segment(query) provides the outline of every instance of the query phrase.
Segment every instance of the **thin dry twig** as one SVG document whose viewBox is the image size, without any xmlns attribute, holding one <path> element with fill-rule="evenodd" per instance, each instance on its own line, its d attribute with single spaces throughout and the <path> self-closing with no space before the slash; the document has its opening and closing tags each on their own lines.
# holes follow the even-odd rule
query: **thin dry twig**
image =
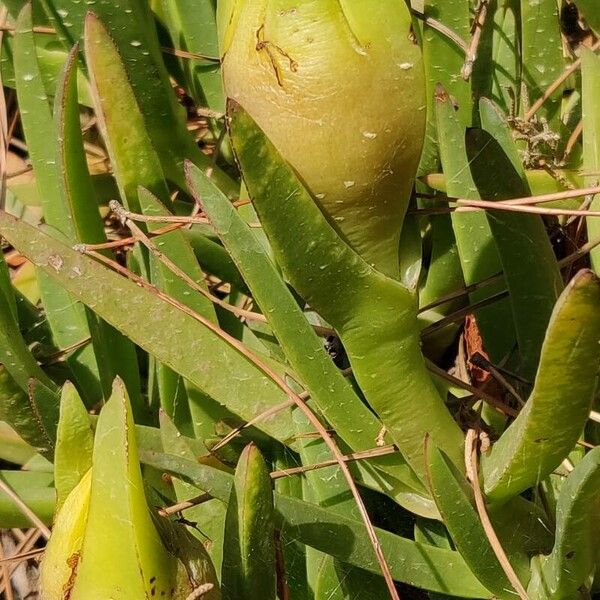
<svg viewBox="0 0 600 600">
<path fill-rule="evenodd" d="M 333 459 L 315 464 L 274 471 L 270 473 L 271 480 L 275 480 L 312 471 L 334 466 L 338 464 L 337 460 Z M 203 503 L 213 498 L 210 494 L 204 493 L 188 500 L 183 501 L 168 507 L 163 508 L 158 511 L 159 515 L 164 517 L 179 513 Z M 393 444 L 368 450 L 354 453 L 343 456 L 344 461 L 348 462 L 364 460 L 377 457 L 390 455 L 398 452 L 398 448 Z"/>
<path fill-rule="evenodd" d="M 440 330 L 453 323 L 460 321 L 468 314 L 476 310 L 494 303 L 508 297 L 508 291 L 504 290 L 497 293 L 482 300 L 460 309 L 448 315 L 426 327 L 421 332 L 421 338 L 426 337 Z"/>
<path fill-rule="evenodd" d="M 525 406 L 525 402 L 521 396 L 514 387 L 495 366 L 480 353 L 476 352 L 469 360 L 473 365 L 487 372 L 513 396 L 521 406 Z"/>
<path fill-rule="evenodd" d="M 500 272 L 485 279 L 443 296 L 431 303 L 419 309 L 419 312 L 422 313 L 446 303 L 463 297 L 477 290 L 501 282 L 504 274 Z M 588 242 L 571 254 L 558 261 L 559 268 L 563 269 L 568 266 L 587 255 L 592 250 L 600 245 L 600 238 Z"/>
<path fill-rule="evenodd" d="M 481 200 L 457 200 L 458 205 L 454 210 L 457 212 L 472 212 L 468 209 L 498 210 L 502 211 L 544 215 L 567 216 L 600 217 L 600 211 L 590 210 L 569 209 L 555 208 L 545 208 L 531 205 L 527 205 L 504 202 L 497 202 Z"/>
<path fill-rule="evenodd" d="M 40 359 L 39 363 L 44 366 L 48 366 L 54 364 L 63 360 L 67 355 L 76 350 L 86 345 L 91 342 L 91 336 L 87 336 L 87 337 L 83 339 L 73 343 L 58 351 L 50 355 L 44 356 Z"/>
<path fill-rule="evenodd" d="M 3 546 L 1 538 L 0 540 L 0 570 L 1 570 L 4 592 L 6 600 L 14 600 L 14 597 L 11 580 L 11 576 L 6 560 Z"/>
<path fill-rule="evenodd" d="M 226 435 L 216 444 L 211 449 L 211 453 L 214 453 L 226 445 L 243 431 L 267 418 L 294 406 L 294 402 L 291 400 L 287 400 L 257 415 L 247 422 L 235 428 Z M 305 400 L 309 397 L 307 393 L 303 393 Z"/>
<path fill-rule="evenodd" d="M 34 525 L 40 530 L 45 539 L 49 539 L 50 535 L 50 530 L 39 518 L 23 501 L 1 477 L 0 479 L 0 491 L 1 491 L 12 500 L 22 513 Z"/>
<path fill-rule="evenodd" d="M 215 63 L 219 63 L 221 62 L 219 57 L 203 54 L 195 53 L 179 49 L 161 46 L 161 51 L 164 53 L 176 56 L 180 58 L 184 58 L 192 60 L 201 60 L 210 62 Z"/>
<path fill-rule="evenodd" d="M 204 493 L 193 498 L 178 503 L 171 506 L 165 507 L 158 510 L 158 515 L 163 517 L 167 517 L 176 514 L 193 507 L 197 506 L 210 500 L 213 498 L 210 494 Z"/>
<path fill-rule="evenodd" d="M 17 553 L 13 555 L 6 557 L 0 559 L 0 564 L 4 564 L 9 565 L 13 563 L 19 563 L 29 559 L 34 558 L 44 553 L 44 549 L 42 548 L 35 549 Z"/>
<path fill-rule="evenodd" d="M 151 292 L 156 296 L 199 322 L 239 352 L 254 364 L 258 369 L 284 392 L 305 415 L 311 424 L 319 433 L 324 442 L 334 456 L 345 478 L 356 503 L 378 562 L 387 585 L 392 600 L 400 600 L 389 567 L 373 525 L 359 491 L 340 450 L 331 436 L 302 398 L 267 364 L 240 341 L 226 332 L 209 320 L 160 290 L 142 278 L 110 259 L 98 253 L 88 251 L 87 253 Z"/>
<path fill-rule="evenodd" d="M 337 460 L 333 460 L 324 461 L 314 464 L 273 471 L 270 475 L 273 480 L 295 475 L 301 474 L 337 465 Z M 398 448 L 392 444 L 375 448 L 368 450 L 348 454 L 343 457 L 346 462 L 360 461 L 383 456 L 387 456 L 398 452 Z"/>
<path fill-rule="evenodd" d="M 27 534 L 21 537 L 19 544 L 15 550 L 15 555 L 23 555 L 30 552 L 38 552 L 38 550 L 31 550 L 42 534 L 39 529 L 31 528 Z M 13 572 L 18 568 L 22 561 L 22 560 L 9 563 L 9 577 L 11 577 Z M 22 559 L 26 560 L 30 557 Z M 12 531 L 18 531 L 17 529 Z"/>
<path fill-rule="evenodd" d="M 163 253 L 159 249 L 141 229 L 137 225 L 133 219 L 139 216 L 124 209 L 116 200 L 110 201 L 110 208 L 117 216 L 125 226 L 129 228 L 133 235 L 134 239 L 140 242 L 163 264 L 173 273 L 185 282 L 193 289 L 201 294 L 215 304 L 241 318 L 265 323 L 269 322 L 265 315 L 241 308 L 228 303 L 214 295 L 194 280 Z M 335 335 L 335 331 L 333 329 L 316 325 L 312 325 L 313 328 L 317 334 L 325 337 Z"/>
<path fill-rule="evenodd" d="M 216 444 L 211 448 L 211 452 L 215 452 L 223 447 L 243 431 L 248 428 L 267 418 L 291 407 L 294 405 L 293 401 L 288 400 L 267 410 L 257 415 L 249 421 L 241 425 L 234 429 L 225 436 Z M 348 368 L 341 371 L 343 376 L 348 377 L 352 374 L 352 368 Z M 310 395 L 306 391 L 299 394 L 302 399 L 306 401 L 310 399 Z"/>
<path fill-rule="evenodd" d="M 473 24 L 473 32 L 471 41 L 467 49 L 465 61 L 461 70 L 461 77 L 467 82 L 471 76 L 473 71 L 473 67 L 477 57 L 478 49 L 487 15 L 488 10 L 489 0 L 480 0 L 476 11 L 476 15 Z"/>
<path fill-rule="evenodd" d="M 522 600 L 529 600 L 527 593 L 516 574 L 496 534 L 488 514 L 480 485 L 478 469 L 478 441 L 479 437 L 478 432 L 474 429 L 469 429 L 465 441 L 465 464 L 467 476 L 471 483 L 473 489 L 477 511 L 490 544 L 501 566 L 514 589 Z"/>
<path fill-rule="evenodd" d="M 582 59 L 578 58 L 567 68 L 563 72 L 545 91 L 543 95 L 535 102 L 532 105 L 524 116 L 524 121 L 529 121 L 542 106 L 546 100 L 548 100 L 552 95 L 569 77 L 573 73 L 580 68 Z M 600 47 L 600 39 L 593 44 L 591 48 L 592 51 L 597 51 Z"/>
<path fill-rule="evenodd" d="M 412 14 L 423 22 L 428 26 L 442 34 L 450 40 L 466 54 L 468 50 L 467 43 L 455 32 L 447 26 L 439 21 L 419 11 L 412 9 Z"/>
<path fill-rule="evenodd" d="M 583 120 L 580 120 L 568 139 L 563 156 L 562 160 L 564 163 L 570 155 L 577 141 L 583 132 Z"/>
<path fill-rule="evenodd" d="M 427 369 L 445 379 L 454 385 L 468 391 L 474 396 L 484 401 L 488 404 L 495 410 L 501 414 L 513 417 L 518 416 L 518 411 L 500 401 L 500 400 L 484 391 L 469 384 L 459 379 L 448 373 L 442 368 L 427 360 L 426 363 Z"/>
<path fill-rule="evenodd" d="M 45 26 L 34 26 L 32 30 L 34 34 L 35 33 L 46 34 L 55 34 L 56 32 L 54 28 Z M 9 33 L 14 35 L 15 31 L 15 27 L 11 25 L 6 24 L 2 24 L 0 27 L 0 31 Z"/>
</svg>

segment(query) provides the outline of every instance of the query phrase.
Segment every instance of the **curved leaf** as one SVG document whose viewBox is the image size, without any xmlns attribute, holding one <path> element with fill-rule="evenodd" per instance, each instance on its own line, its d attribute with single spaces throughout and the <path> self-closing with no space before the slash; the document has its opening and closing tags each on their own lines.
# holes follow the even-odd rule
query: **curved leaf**
<svg viewBox="0 0 600 600">
<path fill-rule="evenodd" d="M 535 374 L 546 329 L 555 303 L 564 287 L 560 270 L 541 216 L 503 211 L 488 211 L 486 214 L 500 258 L 508 290 L 520 356 L 519 373 L 530 381 Z M 502 200 L 530 195 L 516 145 L 505 117 L 491 101 L 482 98 L 479 105 L 483 130 L 473 129 L 467 133 L 467 150 L 471 172 L 480 194 L 484 198 L 492 200 Z M 504 174 L 499 179 L 498 173 Z"/>
<path fill-rule="evenodd" d="M 264 248 L 228 200 L 199 169 L 192 167 L 187 170 L 190 186 L 252 291 L 253 296 L 268 320 L 292 367 L 311 394 L 311 398 L 336 432 L 353 451 L 372 449 L 383 425 L 355 394 L 350 385 L 333 363 L 288 289 Z M 425 491 L 408 466 L 404 464 L 394 465 L 388 460 L 380 461 L 375 460 L 369 461 L 416 491 Z"/>
<path fill-rule="evenodd" d="M 514 598 L 514 591 L 495 555 L 474 505 L 473 492 L 465 478 L 438 448 L 429 448 L 429 474 L 433 495 L 444 522 L 459 552 L 483 585 L 499 598 Z"/>
<path fill-rule="evenodd" d="M 465 129 L 455 113 L 450 96 L 442 87 L 438 86 L 435 99 L 440 154 L 445 178 L 445 186 L 448 196 L 458 198 L 478 198 L 478 190 L 469 168 L 465 137 Z M 466 286 L 477 283 L 502 271 L 502 264 L 486 215 L 482 212 L 453 212 L 451 218 Z M 501 362 L 513 348 L 515 343 L 514 327 L 509 301 L 504 299 L 474 311 L 476 320 L 483 339 L 484 348 L 493 362 Z M 505 282 L 501 282 L 470 292 L 469 297 L 472 302 L 482 301 L 505 289 Z"/>
<path fill-rule="evenodd" d="M 42 80 L 36 53 L 31 14 L 31 4 L 26 4 L 19 16 L 15 40 L 14 61 L 17 93 L 23 127 L 40 197 L 43 205 L 45 222 L 59 234 L 75 243 L 77 239 L 69 210 L 61 193 L 56 165 L 56 130 L 45 89 Z M 56 345 L 60 348 L 68 347 L 90 336 L 90 330 L 84 306 L 76 302 L 61 288 L 42 274 L 37 274 L 44 306 Z M 105 389 L 101 386 L 100 365 L 90 344 L 69 355 L 68 362 L 81 391 L 90 402 L 96 402 L 104 398 Z"/>
<path fill-rule="evenodd" d="M 573 279 L 559 298 L 552 315 L 542 349 L 540 362 L 533 390 L 525 406 L 515 421 L 482 459 L 485 492 L 491 500 L 505 500 L 536 484 L 553 471 L 568 454 L 577 441 L 587 420 L 596 387 L 596 376 L 600 359 L 600 282 L 592 272 L 583 269 Z"/>
<path fill-rule="evenodd" d="M 96 195 L 88 169 L 81 130 L 77 88 L 77 46 L 69 54 L 57 86 L 55 101 L 55 124 L 58 135 L 56 147 L 58 180 L 59 188 L 67 210 L 66 220 L 71 224 L 73 230 L 71 240 L 90 244 L 106 242 L 104 224 L 98 208 Z M 137 413 L 142 413 L 141 387 L 135 347 L 127 340 L 107 324 L 88 311 L 88 322 L 92 336 L 92 344 L 98 360 L 98 369 L 104 388 L 109 390 L 116 373 L 124 380 Z"/>
<path fill-rule="evenodd" d="M 558 500 L 556 516 L 556 541 L 551 554 L 541 559 L 541 577 L 534 580 L 528 590 L 532 598 L 559 600 L 572 597 L 585 582 L 597 563 L 595 559 L 598 536 L 600 532 L 597 517 L 600 506 L 600 446 L 588 453 L 577 465 L 562 485 Z"/>
<path fill-rule="evenodd" d="M 276 595 L 273 492 L 268 470 L 260 452 L 255 445 L 249 444 L 243 451 L 237 466 L 229 499 L 225 524 L 222 579 L 223 596 L 225 600 L 273 600 Z"/>
<path fill-rule="evenodd" d="M 406 288 L 375 270 L 341 240 L 295 174 L 247 113 L 237 104 L 232 104 L 230 113 L 233 144 L 249 191 L 277 260 L 295 288 L 311 306 L 337 329 L 347 352 L 356 378 L 368 401 L 417 475 L 424 479 L 423 439 L 427 433 L 461 465 L 462 434 L 441 399 L 428 373 L 420 350 L 419 333 L 416 317 L 416 299 Z"/>
</svg>

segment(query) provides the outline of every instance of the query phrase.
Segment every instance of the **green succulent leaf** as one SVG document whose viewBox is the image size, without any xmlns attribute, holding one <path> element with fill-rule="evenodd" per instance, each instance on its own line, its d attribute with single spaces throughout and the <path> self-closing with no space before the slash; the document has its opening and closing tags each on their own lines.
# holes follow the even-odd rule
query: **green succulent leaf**
<svg viewBox="0 0 600 600">
<path fill-rule="evenodd" d="M 230 113 L 233 144 L 250 194 L 277 261 L 299 294 L 330 323 L 336 328 L 347 352 L 356 378 L 368 401 L 417 475 L 424 480 L 423 440 L 427 432 L 460 464 L 462 435 L 443 402 L 426 370 L 420 346 L 416 312 L 416 300 L 412 293 L 397 282 L 376 271 L 347 245 L 329 224 L 307 190 L 262 131 L 242 107 L 232 104 Z"/>
<path fill-rule="evenodd" d="M 457 470 L 445 454 L 437 448 L 431 447 L 428 452 L 429 464 L 429 476 L 434 498 L 444 522 L 459 552 L 473 572 L 485 587 L 498 598 L 514 598 L 514 591 L 494 553 L 475 507 L 473 492 L 464 476 Z"/>
<path fill-rule="evenodd" d="M 477 186 L 470 171 L 465 138 L 465 129 L 455 113 L 449 94 L 439 85 L 436 91 L 436 113 L 440 153 L 445 179 L 445 186 L 448 196 L 458 198 L 479 198 Z M 486 215 L 482 212 L 452 212 L 452 222 L 466 286 L 471 285 L 502 272 L 502 264 Z M 491 305 L 476 310 L 475 315 L 485 349 L 493 362 L 501 362 L 512 350 L 515 343 L 515 335 L 510 305 L 507 299 L 503 299 Z M 505 283 L 501 282 L 475 291 L 469 294 L 471 302 L 482 301 L 505 289 Z"/>
<path fill-rule="evenodd" d="M 111 397 L 101 412 L 96 430 L 91 475 L 91 486 L 87 519 L 71 597 L 75 600 L 92 597 L 122 599 L 143 598 L 152 596 L 174 598 L 176 566 L 174 557 L 167 552 L 153 523 L 144 493 L 144 486 L 139 465 L 131 409 L 123 383 L 116 379 Z"/>
<path fill-rule="evenodd" d="M 513 423 L 482 459 L 485 492 L 491 501 L 507 500 L 539 482 L 556 468 L 572 449 L 580 436 L 588 417 L 596 387 L 596 376 L 600 359 L 600 310 L 600 282 L 591 271 L 583 270 L 578 272 L 559 298 L 551 317 L 542 348 L 540 362 L 533 390 L 525 406 Z"/>
<path fill-rule="evenodd" d="M 533 597 L 542 599 L 555 600 L 573 597 L 576 593 L 587 581 L 595 566 L 595 550 L 599 532 L 596 516 L 600 507 L 600 448 L 594 448 L 578 464 L 562 485 L 558 499 L 556 515 L 556 541 L 551 554 L 541 558 L 541 573 L 531 583 L 527 592 Z"/>
<path fill-rule="evenodd" d="M 179 106 L 170 86 L 168 74 L 163 61 L 152 12 L 149 4 L 128 0 L 116 4 L 110 0 L 96 0 L 91 4 L 72 2 L 68 0 L 43 0 L 46 11 L 50 16 L 65 46 L 69 49 L 77 42 L 83 41 L 87 22 L 98 19 L 105 23 L 123 60 L 128 78 L 135 90 L 136 99 L 144 115 L 144 123 L 152 142 L 158 150 L 165 173 L 170 180 L 182 184 L 183 180 L 182 162 L 186 157 L 205 169 L 210 166 L 209 160 L 198 149 L 186 130 L 184 110 Z M 234 192 L 234 183 L 220 169 L 216 169 L 214 175 L 217 181 L 230 191 Z M 94 10 L 94 16 L 90 15 L 89 10 Z"/>
<path fill-rule="evenodd" d="M 252 291 L 254 297 L 277 337 L 290 364 L 310 393 L 312 399 L 346 444 L 355 451 L 367 450 L 373 447 L 383 425 L 362 402 L 325 352 L 322 342 L 317 337 L 265 249 L 229 201 L 202 172 L 190 165 L 187 172 L 191 190 L 200 202 L 204 210 Z M 402 504 L 414 506 L 410 501 L 409 490 L 424 493 L 424 489 L 406 464 L 392 465 L 389 460 L 370 461 L 409 488 L 398 493 Z"/>
<path fill-rule="evenodd" d="M 555 303 L 564 286 L 559 268 L 541 216 L 501 211 L 488 211 L 487 218 L 500 258 L 509 295 L 520 355 L 519 373 L 525 378 L 533 379 L 537 366 L 547 326 Z M 473 129 L 467 133 L 467 150 L 471 172 L 481 197 L 491 200 L 503 200 L 530 195 L 517 149 L 505 117 L 491 101 L 482 98 L 479 105 L 483 130 Z M 498 172 L 503 174 L 501 178 L 496 177 Z"/>
<path fill-rule="evenodd" d="M 75 243 L 77 238 L 67 201 L 62 195 L 56 165 L 57 161 L 56 146 L 57 132 L 42 79 L 36 54 L 30 4 L 26 4 L 19 15 L 14 52 L 16 86 L 24 131 L 40 197 L 43 205 L 45 222 L 55 231 L 55 235 L 64 237 Z M 56 345 L 60 348 L 65 348 L 90 337 L 90 329 L 84 305 L 76 302 L 59 286 L 40 273 L 38 277 L 43 302 Z M 76 380 L 89 402 L 96 402 L 104 398 L 105 391 L 101 384 L 100 366 L 91 344 L 70 355 L 68 362 Z"/>
<path fill-rule="evenodd" d="M 55 100 L 55 123 L 58 134 L 57 145 L 57 167 L 59 187 L 68 210 L 67 219 L 73 227 L 73 241 L 92 244 L 106 242 L 104 224 L 98 209 L 96 194 L 87 166 L 81 129 L 77 87 L 77 45 L 69 54 L 57 86 L 57 94 Z M 137 413 L 141 412 L 141 402 L 140 381 L 137 359 L 134 346 L 105 322 L 98 319 L 88 310 L 88 322 L 92 336 L 92 345 L 98 360 L 98 371 L 101 378 L 103 388 L 109 389 L 116 373 L 124 380 Z"/>
<path fill-rule="evenodd" d="M 223 596 L 225 600 L 235 600 L 242 598 L 249 600 L 273 600 L 276 596 L 275 557 L 273 492 L 269 473 L 261 453 L 255 445 L 250 444 L 244 450 L 238 462 L 228 503 L 224 537 L 225 537 L 222 577 Z"/>
<path fill-rule="evenodd" d="M 367 4 L 353 0 L 321 1 L 296 4 L 287 0 L 226 3 L 222 14 L 221 41 L 223 81 L 226 95 L 244 107 L 299 175 L 335 229 L 363 259 L 390 277 L 398 278 L 398 249 L 401 230 L 422 148 L 426 116 L 423 108 L 425 87 L 421 50 L 411 39 L 412 16 L 405 3 L 389 0 Z"/>
<path fill-rule="evenodd" d="M 76 389 L 71 383 L 67 382 L 62 389 L 55 455 L 54 460 L 55 485 L 57 492 L 57 510 L 60 510 L 70 493 L 77 485 L 92 466 L 92 457 L 94 441 L 94 437 L 91 427 L 88 413 Z"/>
</svg>

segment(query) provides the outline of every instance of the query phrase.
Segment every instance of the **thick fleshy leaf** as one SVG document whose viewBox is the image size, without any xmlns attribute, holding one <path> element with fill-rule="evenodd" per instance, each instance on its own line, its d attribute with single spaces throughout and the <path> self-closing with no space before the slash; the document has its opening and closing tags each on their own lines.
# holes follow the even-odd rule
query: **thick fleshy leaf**
<svg viewBox="0 0 600 600">
<path fill-rule="evenodd" d="M 176 579 L 176 563 L 174 557 L 167 552 L 152 521 L 144 493 L 144 486 L 139 465 L 131 409 L 123 384 L 118 379 L 113 386 L 113 393 L 100 414 L 95 437 L 88 515 L 80 555 L 74 569 L 75 579 L 71 595 L 72 600 L 83 600 L 91 597 L 121 599 L 156 597 L 173 598 Z"/>
<path fill-rule="evenodd" d="M 373 269 L 338 236 L 298 177 L 246 111 L 237 104 L 231 104 L 231 131 L 234 148 L 243 171 L 246 184 L 278 262 L 299 294 L 338 331 L 349 357 L 356 378 L 368 401 L 417 475 L 424 480 L 423 440 L 427 432 L 460 465 L 461 459 L 462 434 L 441 399 L 426 369 L 420 346 L 416 312 L 416 300 L 412 293 L 400 284 Z"/>
<path fill-rule="evenodd" d="M 61 508 L 71 491 L 76 487 L 83 477 L 91 469 L 94 437 L 90 424 L 88 413 L 77 391 L 73 385 L 68 382 L 63 386 L 60 407 L 60 416 L 58 425 L 56 447 L 54 462 L 55 485 L 57 492 L 57 511 Z"/>
<path fill-rule="evenodd" d="M 424 22 L 423 27 L 423 59 L 425 72 L 427 107 L 427 124 L 424 147 L 419 170 L 420 175 L 438 171 L 439 159 L 434 95 L 437 84 L 442 84 L 452 96 L 458 112 L 458 118 L 464 127 L 471 125 L 473 103 L 471 95 L 471 83 L 458 76 L 465 61 L 464 51 L 446 35 Z M 470 13 L 468 4 L 460 0 L 428 0 L 424 4 L 424 15 L 443 23 L 452 22 L 452 31 L 464 41 L 470 37 Z"/>
<path fill-rule="evenodd" d="M 411 40 L 412 17 L 404 1 L 384 0 L 368 4 L 351 0 L 307 2 L 296 4 L 287 0 L 256 0 L 235 3 L 230 14 L 223 13 L 222 68 L 225 93 L 248 112 L 298 174 L 335 229 L 366 262 L 391 277 L 398 278 L 398 249 L 401 230 L 422 148 L 425 125 L 425 84 L 420 47 Z"/>
<path fill-rule="evenodd" d="M 472 177 L 469 167 L 465 141 L 465 130 L 455 113 L 451 99 L 443 88 L 438 87 L 436 94 L 436 113 L 441 161 L 445 176 L 445 185 L 448 196 L 459 198 L 478 198 L 477 186 Z M 501 272 L 502 264 L 485 214 L 481 212 L 452 212 L 452 222 L 466 286 L 471 285 Z M 474 311 L 483 340 L 484 348 L 493 362 L 501 362 L 515 345 L 515 336 L 510 305 L 508 300 L 504 299 Z M 472 302 L 481 301 L 505 289 L 505 284 L 501 282 L 472 292 L 469 297 Z"/>
<path fill-rule="evenodd" d="M 79 559 L 84 537 L 90 501 L 91 479 L 91 471 L 87 471 L 63 502 L 61 511 L 57 514 L 53 524 L 52 535 L 45 549 L 40 572 L 40 584 L 45 600 L 61 600 L 64 596 L 66 590 L 71 591 L 74 581 L 73 574 Z"/>
<path fill-rule="evenodd" d="M 535 374 L 546 329 L 555 303 L 564 286 L 559 268 L 541 216 L 503 211 L 488 211 L 487 217 L 500 258 L 509 295 L 520 356 L 519 373 L 527 379 L 532 380 Z M 491 101 L 482 99 L 480 103 L 480 113 L 483 130 L 473 129 L 467 133 L 466 140 L 470 169 L 480 195 L 488 200 L 505 200 L 510 198 L 530 196 L 530 192 L 511 131 L 505 117 Z M 500 178 L 496 177 L 498 172 L 504 175 Z"/>
<path fill-rule="evenodd" d="M 43 204 L 45 222 L 59 235 L 75 243 L 77 239 L 68 207 L 60 189 L 56 165 L 56 144 L 57 134 L 46 92 L 41 77 L 32 27 L 31 5 L 26 4 L 19 16 L 14 52 L 17 93 L 23 127 L 40 197 Z M 76 302 L 60 287 L 43 275 L 38 274 L 39 282 L 44 306 L 56 345 L 60 348 L 68 347 L 91 336 L 84 306 Z M 89 402 L 96 402 L 104 398 L 104 390 L 101 384 L 100 368 L 90 344 L 69 355 L 68 363 L 80 388 Z"/>
<path fill-rule="evenodd" d="M 485 492 L 491 500 L 507 500 L 539 482 L 553 471 L 574 447 L 586 423 L 596 387 L 596 374 L 600 360 L 600 282 L 591 271 L 582 270 L 574 277 L 558 300 L 548 326 L 533 390 L 524 408 L 513 423 L 482 459 Z"/>
<path fill-rule="evenodd" d="M 93 10 L 99 19 L 107 25 L 116 45 L 124 60 L 128 77 L 135 89 L 136 97 L 144 115 L 145 124 L 154 145 L 159 151 L 163 167 L 169 179 L 182 184 L 183 180 L 182 162 L 186 157 L 205 169 L 211 162 L 198 149 L 185 127 L 185 112 L 178 104 L 169 82 L 169 76 L 164 65 L 152 12 L 149 4 L 132 0 L 125 0 L 117 4 L 111 0 L 94 0 L 92 4 L 73 2 L 69 0 L 43 0 L 47 12 L 51 17 L 65 46 L 69 49 L 76 42 L 83 40 L 85 23 L 89 11 Z M 234 189 L 233 181 L 219 169 L 215 169 L 214 177 L 230 191 Z"/>
<path fill-rule="evenodd" d="M 274 600 L 276 593 L 276 586 L 273 491 L 269 473 L 261 453 L 253 443 L 244 448 L 236 469 L 228 503 L 224 534 L 224 549 L 222 577 L 223 596 L 225 600 Z"/>
<path fill-rule="evenodd" d="M 98 208 L 95 190 L 87 167 L 80 122 L 80 114 L 76 81 L 77 67 L 77 46 L 70 52 L 59 81 L 55 101 L 55 122 L 58 135 L 57 144 L 57 167 L 59 187 L 68 211 L 65 218 L 71 223 L 73 230 L 72 241 L 92 244 L 106 242 L 104 224 Z M 124 380 L 136 411 L 141 412 L 140 381 L 135 347 L 111 327 L 87 310 L 87 318 L 92 336 L 92 345 L 98 360 L 98 368 L 104 389 L 109 388 L 116 373 Z"/>
<path fill-rule="evenodd" d="M 359 398 L 326 353 L 321 342 L 317 337 L 263 246 L 244 222 L 234 207 L 200 170 L 190 165 L 187 172 L 190 186 L 252 291 L 254 297 L 277 337 L 290 364 L 310 393 L 312 399 L 337 433 L 353 451 L 372 449 L 382 427 L 381 423 Z M 371 465 L 380 465 L 381 469 L 417 492 L 425 492 L 409 467 L 401 464 L 395 466 L 388 460 L 372 460 Z M 399 491 L 399 496 L 407 496 L 399 501 L 406 506 L 411 505 L 409 496 Z"/>
<path fill-rule="evenodd" d="M 87 20 L 85 40 L 86 56 L 92 83 L 92 95 L 103 136 L 108 149 L 122 202 L 131 211 L 157 216 L 170 214 L 164 205 L 170 203 L 169 191 L 163 172 L 163 166 L 153 143 L 121 55 L 103 24 L 90 15 Z M 140 264 L 140 270 L 162 290 L 211 321 L 217 322 L 211 303 L 170 271 L 145 249 L 136 248 L 135 254 Z M 191 428 L 186 390 L 180 376 L 165 365 L 158 363 L 155 367 L 159 397 L 164 410 L 175 419 L 178 426 Z M 203 276 L 191 249 L 180 231 L 173 231 L 160 239 L 160 251 L 197 282 L 203 282 Z M 214 400 L 193 389 L 189 395 L 193 413 L 197 403 L 215 404 Z M 148 226 L 149 231 L 160 228 L 160 222 Z"/>
<path fill-rule="evenodd" d="M 558 500 L 556 515 L 556 541 L 552 552 L 549 556 L 541 558 L 541 570 L 531 584 L 528 591 L 532 598 L 549 599 L 557 600 L 574 596 L 585 583 L 595 567 L 596 562 L 594 558 L 599 531 L 597 516 L 600 506 L 600 448 L 595 448 L 587 454 L 569 475 L 561 488 Z"/>
<path fill-rule="evenodd" d="M 429 448 L 429 474 L 433 495 L 444 522 L 458 550 L 479 580 L 498 598 L 513 598 L 514 591 L 492 549 L 474 504 L 473 492 L 465 478 L 451 463 L 442 451 L 436 448 Z"/>
</svg>

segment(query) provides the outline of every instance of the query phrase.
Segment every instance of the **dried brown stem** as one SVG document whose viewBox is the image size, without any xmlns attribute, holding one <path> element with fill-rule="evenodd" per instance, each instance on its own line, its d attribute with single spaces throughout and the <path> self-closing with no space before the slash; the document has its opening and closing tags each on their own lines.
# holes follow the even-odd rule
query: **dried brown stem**
<svg viewBox="0 0 600 600">
<path fill-rule="evenodd" d="M 478 432 L 474 429 L 469 429 L 465 442 L 465 464 L 467 476 L 471 483 L 473 489 L 477 511 L 487 537 L 496 556 L 509 581 L 521 599 L 522 600 L 529 600 L 527 593 L 516 574 L 499 540 L 488 515 L 480 485 L 478 469 Z"/>
<path fill-rule="evenodd" d="M 479 45 L 488 10 L 489 0 L 480 0 L 476 13 L 473 25 L 473 32 L 471 41 L 467 49 L 465 61 L 461 70 L 461 75 L 464 80 L 468 81 L 472 74 L 474 64 L 476 60 Z"/>
<path fill-rule="evenodd" d="M 0 479 L 0 491 L 10 498 L 26 518 L 40 530 L 45 539 L 49 539 L 50 535 L 50 530 L 41 520 L 1 477 Z"/>
<path fill-rule="evenodd" d="M 528 110 L 524 117 L 526 121 L 530 120 L 542 106 L 546 100 L 550 98 L 555 91 L 568 79 L 570 75 L 580 68 L 581 64 L 581 58 L 578 58 L 546 89 L 544 93 Z M 594 43 L 591 49 L 593 51 L 600 49 L 600 39 Z"/>
</svg>

